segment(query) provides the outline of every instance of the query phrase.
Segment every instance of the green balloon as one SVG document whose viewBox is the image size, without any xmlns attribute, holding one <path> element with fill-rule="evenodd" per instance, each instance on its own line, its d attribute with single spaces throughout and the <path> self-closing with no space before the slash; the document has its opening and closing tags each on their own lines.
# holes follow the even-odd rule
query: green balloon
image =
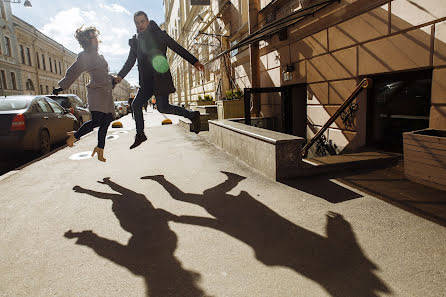
<svg viewBox="0 0 446 297">
<path fill-rule="evenodd" d="M 165 73 L 169 70 L 169 66 L 166 57 L 165 57 L 161 55 L 156 55 L 152 60 L 152 65 L 155 70 L 160 73 Z"/>
</svg>

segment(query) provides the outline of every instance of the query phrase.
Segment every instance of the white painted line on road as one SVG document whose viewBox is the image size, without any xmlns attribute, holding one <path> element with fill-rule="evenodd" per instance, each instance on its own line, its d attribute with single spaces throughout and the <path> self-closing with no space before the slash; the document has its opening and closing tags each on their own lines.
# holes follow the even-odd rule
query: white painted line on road
<svg viewBox="0 0 446 297">
<path fill-rule="evenodd" d="M 69 159 L 74 160 L 81 160 L 91 158 L 92 151 L 84 151 L 86 152 L 82 152 L 74 154 L 69 157 Z"/>
<path fill-rule="evenodd" d="M 17 173 L 18 172 L 20 171 L 18 170 L 13 170 L 11 171 L 10 171 L 0 176 L 0 181 L 1 181 Z"/>
</svg>

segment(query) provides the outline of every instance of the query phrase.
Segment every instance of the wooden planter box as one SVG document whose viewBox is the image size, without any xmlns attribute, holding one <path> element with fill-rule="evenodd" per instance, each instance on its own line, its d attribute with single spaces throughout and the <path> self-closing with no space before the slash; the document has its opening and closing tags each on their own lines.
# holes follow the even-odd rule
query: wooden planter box
<svg viewBox="0 0 446 297">
<path fill-rule="evenodd" d="M 244 117 L 244 101 L 243 99 L 239 99 L 237 100 L 221 100 L 217 101 L 217 107 L 218 119 L 240 118 Z"/>
<path fill-rule="evenodd" d="M 404 165 L 405 176 L 410 180 L 446 191 L 446 130 L 432 129 L 425 129 L 417 131 L 403 133 Z"/>
<path fill-rule="evenodd" d="M 211 105 L 215 105 L 215 101 L 196 101 L 197 105 L 198 106 Z"/>
</svg>

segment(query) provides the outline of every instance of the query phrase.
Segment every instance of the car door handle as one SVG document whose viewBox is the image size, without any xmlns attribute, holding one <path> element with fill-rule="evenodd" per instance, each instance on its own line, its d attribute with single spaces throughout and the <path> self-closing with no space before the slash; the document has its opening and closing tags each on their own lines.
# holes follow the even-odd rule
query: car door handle
<svg viewBox="0 0 446 297">
<path fill-rule="evenodd" d="M 46 116 L 42 117 L 46 120 L 48 120 L 50 118 Z"/>
</svg>

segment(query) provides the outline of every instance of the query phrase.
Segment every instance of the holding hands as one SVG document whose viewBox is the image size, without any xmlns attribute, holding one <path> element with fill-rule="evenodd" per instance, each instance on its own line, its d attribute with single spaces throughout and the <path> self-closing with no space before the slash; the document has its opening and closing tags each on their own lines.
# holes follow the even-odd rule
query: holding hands
<svg viewBox="0 0 446 297">
<path fill-rule="evenodd" d="M 202 71 L 204 71 L 204 65 L 202 64 L 198 61 L 193 65 L 197 70 Z"/>
<path fill-rule="evenodd" d="M 57 96 L 59 93 L 63 91 L 63 89 L 61 88 L 54 88 L 52 92 L 52 94 Z"/>
</svg>

